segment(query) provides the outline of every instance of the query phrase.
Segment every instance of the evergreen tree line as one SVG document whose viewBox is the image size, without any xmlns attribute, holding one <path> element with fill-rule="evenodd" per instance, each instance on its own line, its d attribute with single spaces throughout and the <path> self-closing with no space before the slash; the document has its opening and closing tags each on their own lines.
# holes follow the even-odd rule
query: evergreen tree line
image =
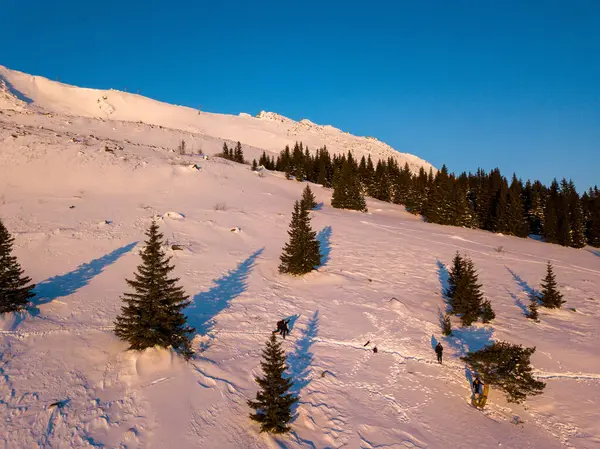
<svg viewBox="0 0 600 449">
<path fill-rule="evenodd" d="M 216 156 L 239 163 L 246 163 L 243 152 L 242 147 L 240 142 L 238 141 L 235 148 L 229 148 L 226 142 L 223 144 L 223 148 L 221 153 Z"/>
<path fill-rule="evenodd" d="M 375 164 L 370 156 L 364 157 L 359 161 L 349 151 L 347 155 L 331 155 L 326 147 L 318 149 L 313 156 L 300 141 L 291 149 L 287 145 L 276 158 L 263 153 L 257 163 L 270 170 L 285 172 L 287 179 L 305 180 L 335 189 L 343 183 L 344 198 L 351 197 L 352 201 L 343 200 L 331 201 L 334 207 L 366 210 L 362 196 L 368 196 L 379 200 L 405 205 L 409 212 L 422 215 L 430 222 L 447 225 L 475 228 L 521 237 L 526 237 L 531 234 L 542 236 L 547 242 L 579 248 L 588 244 L 600 248 L 600 191 L 597 186 L 579 196 L 573 182 L 563 179 L 560 183 L 554 180 L 548 188 L 538 181 L 524 183 L 514 175 L 509 183 L 497 168 L 487 173 L 481 169 L 474 174 L 464 172 L 458 176 L 450 173 L 445 165 L 434 175 L 432 170 L 427 172 L 421 167 L 418 173 L 412 173 L 407 163 L 401 168 L 395 159 L 380 160 Z"/>
</svg>

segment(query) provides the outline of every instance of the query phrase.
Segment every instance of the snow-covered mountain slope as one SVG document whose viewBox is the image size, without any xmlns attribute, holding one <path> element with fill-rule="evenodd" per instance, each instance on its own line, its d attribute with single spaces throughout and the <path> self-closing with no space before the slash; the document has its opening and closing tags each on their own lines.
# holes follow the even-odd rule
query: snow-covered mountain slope
<svg viewBox="0 0 600 449">
<path fill-rule="evenodd" d="M 191 149 L 219 150 L 223 140 L 147 124 L 38 113 L 28 105 L 22 111 L 0 110 L 0 217 L 16 238 L 15 251 L 24 269 L 38 285 L 35 307 L 26 314 L 2 316 L 0 328 L 0 441 L 8 448 L 93 447 L 128 448 L 449 448 L 600 448 L 598 330 L 600 326 L 600 252 L 590 249 L 579 250 L 478 231 L 427 224 L 392 204 L 369 201 L 368 215 L 330 208 L 331 190 L 312 186 L 322 206 L 311 214 L 323 248 L 324 265 L 300 280 L 278 274 L 279 255 L 286 238 L 293 204 L 305 185 L 266 171 L 261 177 L 243 166 L 219 159 L 177 155 L 173 150 L 183 137 Z M 193 301 L 186 313 L 198 332 L 194 344 L 199 353 L 190 365 L 166 351 L 129 352 L 111 331 L 126 284 L 140 262 L 138 252 L 152 216 L 158 216 L 181 282 Z M 538 348 L 532 359 L 538 377 L 548 382 L 544 394 L 520 406 L 509 404 L 494 387 L 483 413 L 470 407 L 469 375 L 459 356 L 484 346 L 494 338 Z M 294 317 L 291 334 L 283 344 L 300 401 L 290 436 L 260 435 L 244 401 L 254 396 L 261 351 L 278 318 Z M 480 281 L 498 316 L 491 324 L 456 330 L 453 337 L 441 338 L 437 311 L 444 305 L 439 291 L 447 278 L 442 264 L 449 264 L 457 249 L 471 256 L 480 272 Z M 560 311 L 542 311 L 539 325 L 523 317 L 528 289 L 537 287 L 548 260 L 552 260 L 567 303 Z M 437 365 L 432 346 L 438 338 L 446 348 L 444 365 Z M 260 148 L 245 147 L 251 158 Z M 36 101 L 33 87 L 25 95 Z"/>
<path fill-rule="evenodd" d="M 8 69 L 0 65 L 0 83 L 2 79 L 12 87 L 12 91 L 27 99 L 31 108 L 75 116 L 89 117 L 123 121 L 140 122 L 233 141 L 240 141 L 244 144 L 277 153 L 287 145 L 292 145 L 297 141 L 301 141 L 313 151 L 325 145 L 334 153 L 346 153 L 351 150 L 358 157 L 371 155 L 375 162 L 380 159 L 395 157 L 402 166 L 406 161 L 413 171 L 418 171 L 421 166 L 428 170 L 432 165 L 417 156 L 406 153 L 400 153 L 388 145 L 372 137 L 358 137 L 329 126 L 317 125 L 306 119 L 297 122 L 274 113 L 262 112 L 255 117 L 243 113 L 238 116 L 201 112 L 195 109 L 167 104 L 138 95 L 114 90 L 98 90 L 72 86 Z M 0 108 L 10 107 L 10 103 L 4 106 L 0 92 Z"/>
</svg>

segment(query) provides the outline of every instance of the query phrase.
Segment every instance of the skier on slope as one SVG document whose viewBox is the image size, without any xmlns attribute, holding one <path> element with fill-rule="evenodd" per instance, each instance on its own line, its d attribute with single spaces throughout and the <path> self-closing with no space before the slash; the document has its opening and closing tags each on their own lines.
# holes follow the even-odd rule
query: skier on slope
<svg viewBox="0 0 600 449">
<path fill-rule="evenodd" d="M 436 351 L 438 363 L 442 364 L 442 359 L 443 347 L 440 342 L 438 342 L 435 348 L 435 353 Z"/>
<path fill-rule="evenodd" d="M 290 319 L 286 319 L 288 320 L 281 320 L 277 322 L 277 329 L 272 333 L 280 333 L 283 337 L 285 339 L 286 334 L 289 334 L 289 330 L 288 326 L 287 326 L 290 321 Z"/>
</svg>

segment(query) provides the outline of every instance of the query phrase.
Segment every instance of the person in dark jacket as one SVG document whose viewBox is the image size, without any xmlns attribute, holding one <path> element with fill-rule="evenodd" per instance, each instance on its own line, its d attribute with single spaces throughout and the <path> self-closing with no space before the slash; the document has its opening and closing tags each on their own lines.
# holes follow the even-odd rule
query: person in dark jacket
<svg viewBox="0 0 600 449">
<path fill-rule="evenodd" d="M 475 398 L 478 399 L 480 395 L 481 388 L 483 384 L 478 376 L 477 376 L 473 382 L 473 391 L 475 395 Z"/>
<path fill-rule="evenodd" d="M 277 322 L 277 329 L 272 333 L 280 333 L 283 337 L 285 340 L 285 336 L 290 333 L 289 332 L 288 324 L 290 320 L 290 319 L 286 320 L 281 320 Z"/>
<path fill-rule="evenodd" d="M 438 342 L 435 348 L 435 353 L 436 351 L 438 363 L 442 364 L 442 359 L 443 347 L 440 342 Z"/>
</svg>

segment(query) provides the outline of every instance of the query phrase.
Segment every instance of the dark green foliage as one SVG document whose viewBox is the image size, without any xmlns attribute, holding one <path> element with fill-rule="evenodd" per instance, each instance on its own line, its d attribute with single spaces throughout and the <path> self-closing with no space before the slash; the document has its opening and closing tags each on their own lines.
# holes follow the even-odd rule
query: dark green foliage
<svg viewBox="0 0 600 449">
<path fill-rule="evenodd" d="M 490 301 L 484 299 L 473 262 L 469 259 L 461 256 L 457 253 L 453 261 L 453 266 L 449 274 L 449 286 L 446 292 L 453 315 L 454 314 L 460 317 L 462 326 L 469 326 L 480 317 L 486 323 L 495 318 L 495 314 L 492 309 Z"/>
<path fill-rule="evenodd" d="M 258 164 L 256 159 L 253 159 L 252 166 L 252 171 L 256 171 L 258 168 Z"/>
<path fill-rule="evenodd" d="M 251 419 L 260 423 L 262 432 L 268 432 L 278 434 L 285 433 L 290 430 L 289 424 L 292 418 L 291 408 L 299 399 L 288 392 L 293 385 L 292 380 L 283 376 L 287 368 L 285 355 L 275 334 L 272 334 L 267 342 L 266 347 L 263 351 L 263 360 L 260 362 L 264 377 L 254 377 L 260 388 L 256 396 L 256 400 L 248 400 L 247 404 L 257 412 L 249 414 Z"/>
<path fill-rule="evenodd" d="M 452 307 L 452 299 L 454 295 L 456 289 L 457 281 L 461 275 L 463 264 L 463 260 L 459 252 L 457 251 L 453 260 L 453 264 L 449 272 L 448 288 L 445 292 L 445 294 L 449 300 Z"/>
<path fill-rule="evenodd" d="M 290 238 L 283 251 L 279 268 L 279 273 L 286 273 L 294 275 L 303 275 L 313 270 L 321 264 L 320 244 L 316 237 L 316 232 L 312 231 L 310 224 L 310 219 L 308 210 L 301 206 L 300 202 L 296 200 L 288 234 Z"/>
<path fill-rule="evenodd" d="M 484 300 L 482 305 L 480 315 L 482 319 L 483 323 L 488 323 L 494 319 L 495 319 L 495 313 L 492 308 L 491 305 L 490 301 L 486 299 L 487 300 Z"/>
<path fill-rule="evenodd" d="M 351 162 L 345 161 L 342 166 L 339 176 L 334 181 L 334 189 L 332 197 L 331 204 L 334 208 L 348 209 L 352 210 L 367 211 L 365 199 L 362 193 L 359 181 Z"/>
<path fill-rule="evenodd" d="M 301 202 L 301 207 L 310 211 L 314 209 L 318 206 L 316 202 L 315 197 L 309 185 L 307 184 L 303 192 Z"/>
<path fill-rule="evenodd" d="M 188 360 L 193 354 L 191 347 L 190 335 L 196 330 L 187 324 L 187 317 L 182 313 L 183 309 L 189 305 L 188 296 L 184 294 L 182 287 L 176 285 L 179 279 L 167 277 L 175 267 L 169 264 L 171 257 L 167 258 L 161 247 L 163 234 L 159 232 L 157 223 L 153 222 L 146 233 L 148 240 L 142 254 L 142 263 L 137 267 L 137 271 L 134 275 L 135 280 L 126 280 L 127 284 L 133 289 L 135 293 L 125 293 L 122 298 L 125 304 L 121 309 L 121 314 L 116 318 L 115 327 L 115 334 L 121 339 L 129 342 L 129 349 L 140 350 L 156 346 L 166 348 L 170 346 L 181 352 L 184 357 Z"/>
<path fill-rule="evenodd" d="M 528 307 L 527 318 L 531 319 L 535 321 L 539 321 L 539 314 L 538 310 L 539 306 L 539 302 L 538 298 L 536 294 L 531 294 L 529 300 L 530 298 L 530 303 Z"/>
<path fill-rule="evenodd" d="M 349 196 L 347 179 L 352 179 L 351 190 L 373 198 L 405 205 L 407 211 L 414 214 L 421 214 L 429 222 L 456 226 L 471 227 L 523 237 L 529 234 L 542 235 L 547 242 L 580 248 L 586 244 L 600 247 L 600 194 L 596 188 L 580 198 L 572 182 L 564 180 L 560 184 L 555 180 L 549 188 L 537 181 L 524 183 L 514 175 L 510 184 L 497 168 L 487 173 L 481 168 L 475 174 L 464 173 L 457 177 L 444 166 L 434 175 L 432 169 L 428 173 L 422 166 L 417 174 L 412 174 L 407 164 L 401 169 L 394 158 L 374 162 L 370 156 L 361 158 L 359 163 L 351 153 L 331 157 L 325 147 L 317 150 L 313 157 L 301 142 L 295 144 L 293 151 L 287 146 L 275 161 L 268 158 L 264 152 L 258 163 L 266 168 L 285 172 L 288 179 L 306 180 L 328 187 L 340 186 L 332 199 L 340 208 L 359 209 L 361 204 L 346 207 Z"/>
<path fill-rule="evenodd" d="M 235 149 L 234 152 L 232 160 L 235 162 L 240 163 L 245 163 L 242 147 L 240 142 L 238 141 Z"/>
<path fill-rule="evenodd" d="M 443 336 L 450 336 L 452 333 L 452 326 L 450 318 L 450 316 L 448 313 L 442 314 L 440 311 L 440 325 L 442 332 Z"/>
<path fill-rule="evenodd" d="M 531 355 L 535 352 L 535 348 L 524 348 L 520 345 L 514 345 L 507 342 L 494 342 L 494 344 L 476 352 L 471 352 L 465 357 L 460 358 L 479 374 L 484 382 L 497 387 L 505 392 L 508 402 L 521 403 L 528 397 L 541 394 L 545 387 L 545 383 L 535 380 L 532 375 L 532 368 L 530 362 Z"/>
<path fill-rule="evenodd" d="M 29 277 L 23 276 L 24 271 L 21 268 L 15 256 L 11 256 L 14 239 L 0 219 L 0 314 L 26 309 L 30 301 L 35 295 L 33 292 L 34 286 Z"/>
<path fill-rule="evenodd" d="M 223 158 L 234 162 L 241 163 L 245 163 L 242 147 L 240 142 L 238 142 L 234 150 L 234 148 L 229 149 L 226 143 L 223 144 L 222 154 L 217 155 Z M 266 155 L 264 152 L 263 155 L 266 159 Z"/>
<path fill-rule="evenodd" d="M 566 302 L 562 299 L 563 296 L 558 289 L 558 285 L 554 274 L 552 265 L 548 260 L 547 267 L 547 273 L 541 284 L 542 288 L 539 300 L 542 306 L 548 308 L 559 308 Z"/>
</svg>

